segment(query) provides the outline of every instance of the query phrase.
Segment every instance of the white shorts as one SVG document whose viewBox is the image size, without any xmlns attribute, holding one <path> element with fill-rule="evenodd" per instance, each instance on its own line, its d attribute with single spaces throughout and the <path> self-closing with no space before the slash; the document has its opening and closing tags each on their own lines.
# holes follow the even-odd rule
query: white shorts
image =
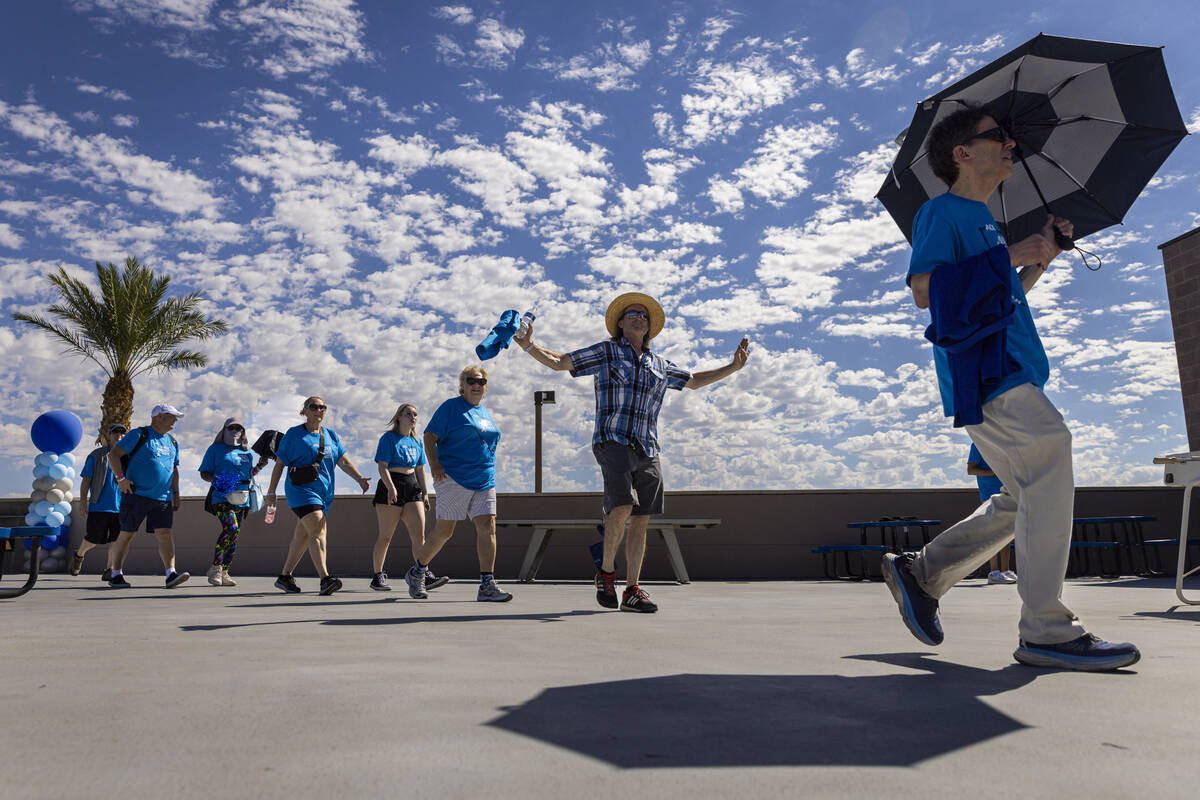
<svg viewBox="0 0 1200 800">
<path fill-rule="evenodd" d="M 436 495 L 436 519 L 454 521 L 496 514 L 496 492 L 494 487 L 479 491 L 467 489 L 448 477 L 442 481 L 434 481 L 433 488 Z"/>
</svg>

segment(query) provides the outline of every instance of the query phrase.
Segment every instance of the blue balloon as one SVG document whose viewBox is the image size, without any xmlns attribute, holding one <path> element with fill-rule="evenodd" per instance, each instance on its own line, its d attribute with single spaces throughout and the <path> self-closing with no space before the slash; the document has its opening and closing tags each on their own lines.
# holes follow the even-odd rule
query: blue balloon
<svg viewBox="0 0 1200 800">
<path fill-rule="evenodd" d="M 48 501 L 42 500 L 32 505 L 31 512 L 40 518 L 45 518 L 51 511 L 53 507 Z"/>
<path fill-rule="evenodd" d="M 76 458 L 74 454 L 69 452 L 67 452 L 60 455 L 58 459 L 60 462 L 64 463 L 69 467 L 74 467 L 76 462 Z"/>
<path fill-rule="evenodd" d="M 47 477 L 49 472 L 49 467 L 44 465 L 36 465 L 32 470 L 33 477 L 36 479 L 38 478 Z"/>
<path fill-rule="evenodd" d="M 40 523 L 41 517 L 37 515 L 30 511 L 25 517 L 24 521 L 26 526 L 32 527 Z"/>
<path fill-rule="evenodd" d="M 65 518 L 72 512 L 71 503 L 64 500 L 53 506 L 53 509 L 59 513 Z"/>
<path fill-rule="evenodd" d="M 48 467 L 60 460 L 57 454 L 50 452 L 42 452 L 35 459 L 35 464 Z"/>
<path fill-rule="evenodd" d="M 82 424 L 77 416 L 67 410 L 53 410 L 42 414 L 36 419 L 31 427 L 31 437 L 35 446 L 39 451 L 47 451 L 57 454 L 70 452 L 77 447 L 82 437 Z"/>
<path fill-rule="evenodd" d="M 47 469 L 47 475 L 53 479 L 56 480 L 67 477 L 69 468 L 62 464 L 57 463 L 50 465 Z"/>
<path fill-rule="evenodd" d="M 56 528 L 62 525 L 64 521 L 64 515 L 57 511 L 52 509 L 45 517 L 46 523 L 51 527 Z"/>
</svg>

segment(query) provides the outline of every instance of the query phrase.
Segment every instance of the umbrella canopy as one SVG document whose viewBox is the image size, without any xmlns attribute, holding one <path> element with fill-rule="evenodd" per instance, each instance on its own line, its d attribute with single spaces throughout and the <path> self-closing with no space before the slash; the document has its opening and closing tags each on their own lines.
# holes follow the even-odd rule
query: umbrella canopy
<svg viewBox="0 0 1200 800">
<path fill-rule="evenodd" d="M 934 124 L 965 105 L 982 106 L 1016 141 L 1013 172 L 987 203 L 1011 243 L 1041 231 L 1048 210 L 1073 222 L 1076 239 L 1118 223 L 1163 162 L 1187 132 L 1167 75 L 1160 48 L 1040 35 L 918 105 L 892 169 L 877 195 L 911 243 L 913 221 L 923 202 L 949 188 L 932 172 L 927 155 L 927 138 Z"/>
</svg>

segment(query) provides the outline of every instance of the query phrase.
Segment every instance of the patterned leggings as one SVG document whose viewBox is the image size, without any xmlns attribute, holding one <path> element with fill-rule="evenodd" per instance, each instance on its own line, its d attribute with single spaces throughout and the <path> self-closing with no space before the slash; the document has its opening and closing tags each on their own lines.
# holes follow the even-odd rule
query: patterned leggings
<svg viewBox="0 0 1200 800">
<path fill-rule="evenodd" d="M 213 566 L 229 568 L 232 562 L 236 548 L 240 522 L 246 516 L 246 509 L 224 502 L 220 502 L 213 505 L 216 512 L 216 516 L 223 528 L 218 538 L 214 553 Z"/>
</svg>

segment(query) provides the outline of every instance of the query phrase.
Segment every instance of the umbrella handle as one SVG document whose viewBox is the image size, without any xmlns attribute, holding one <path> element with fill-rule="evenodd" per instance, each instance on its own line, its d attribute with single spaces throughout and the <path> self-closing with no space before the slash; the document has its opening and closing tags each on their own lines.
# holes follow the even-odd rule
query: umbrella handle
<svg viewBox="0 0 1200 800">
<path fill-rule="evenodd" d="M 1065 235 L 1055 228 L 1054 232 L 1055 236 L 1055 242 L 1060 249 L 1064 251 L 1075 249 L 1075 245 L 1073 239 Z"/>
</svg>

